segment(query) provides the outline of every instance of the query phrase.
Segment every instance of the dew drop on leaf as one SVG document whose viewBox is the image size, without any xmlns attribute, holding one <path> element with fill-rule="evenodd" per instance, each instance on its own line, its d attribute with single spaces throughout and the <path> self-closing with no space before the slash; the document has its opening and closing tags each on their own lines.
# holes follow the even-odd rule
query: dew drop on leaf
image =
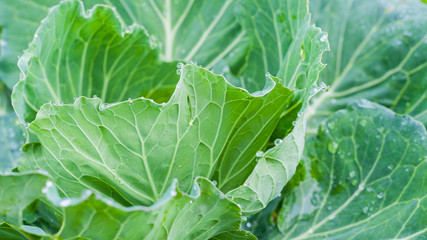
<svg viewBox="0 0 427 240">
<path fill-rule="evenodd" d="M 71 200 L 69 199 L 65 199 L 63 200 L 58 204 L 62 207 L 66 207 L 70 205 L 71 204 Z"/>
<path fill-rule="evenodd" d="M 327 41 L 328 37 L 328 35 L 326 34 L 324 35 L 320 38 L 320 41 L 325 42 Z"/>
<path fill-rule="evenodd" d="M 328 151 L 333 154 L 337 152 L 338 146 L 339 145 L 335 142 L 331 141 L 330 143 L 329 141 L 328 147 Z"/>
<path fill-rule="evenodd" d="M 385 195 L 381 192 L 377 194 L 377 197 L 380 199 L 382 199 L 384 196 Z"/>
<path fill-rule="evenodd" d="M 259 151 L 256 153 L 256 157 L 260 158 L 264 156 L 264 152 L 263 151 Z"/>
<path fill-rule="evenodd" d="M 363 207 L 362 211 L 365 215 L 366 214 L 369 212 L 369 208 L 367 207 Z"/>
<path fill-rule="evenodd" d="M 275 138 L 274 143 L 276 146 L 282 143 L 283 140 L 281 139 L 276 139 Z"/>
</svg>

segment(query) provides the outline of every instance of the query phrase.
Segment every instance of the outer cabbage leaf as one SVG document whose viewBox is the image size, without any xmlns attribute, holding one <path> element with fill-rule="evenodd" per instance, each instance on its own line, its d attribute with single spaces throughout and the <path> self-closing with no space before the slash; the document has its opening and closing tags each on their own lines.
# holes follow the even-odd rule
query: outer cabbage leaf
<svg viewBox="0 0 427 240">
<path fill-rule="evenodd" d="M 143 26 L 158 43 L 161 52 L 161 56 L 164 61 L 182 60 L 187 62 L 191 60 L 208 67 L 210 67 L 223 58 L 233 49 L 238 45 L 244 36 L 236 19 L 234 12 L 235 0 L 219 0 L 215 1 L 193 0 L 183 0 L 179 1 L 165 0 L 152 0 L 148 1 L 126 0 L 89 0 L 84 2 L 86 6 L 91 6 L 100 3 L 114 6 L 127 24 L 137 23 Z"/>
<path fill-rule="evenodd" d="M 0 219 L 13 226 L 21 231 L 51 239 L 73 239 L 77 238 L 92 239 L 192 239 L 208 239 L 224 232 L 236 232 L 248 239 L 254 239 L 250 233 L 239 230 L 241 221 L 241 210 L 236 204 L 225 198 L 223 194 L 208 180 L 203 178 L 195 179 L 193 190 L 189 196 L 178 189 L 175 182 L 168 190 L 160 201 L 149 207 L 135 206 L 127 208 L 123 207 L 112 200 L 88 191 L 84 192 L 80 198 L 60 198 L 56 191 L 56 188 L 48 176 L 40 173 L 23 173 L 10 175 L 0 175 L 1 186 L 7 186 L 7 195 L 1 198 L 3 203 L 0 207 Z M 23 225 L 22 220 L 23 209 L 36 199 L 45 199 L 53 205 L 62 210 L 63 214 L 62 226 L 58 232 L 53 234 L 47 233 L 36 227 Z M 20 199 L 17 204 L 16 199 Z"/>
<path fill-rule="evenodd" d="M 425 29 L 427 29 L 427 6 L 418 0 L 341 1 L 337 0 L 327 1 L 317 0 L 312 2 L 313 15 L 318 25 L 323 29 L 328 32 L 332 51 L 326 55 L 326 62 L 329 66 L 320 78 L 331 86 L 327 92 L 314 100 L 309 112 L 308 132 L 315 133 L 318 124 L 336 110 L 344 108 L 350 102 L 360 99 L 368 99 L 388 107 L 398 113 L 410 115 L 427 125 L 427 35 Z"/>
<path fill-rule="evenodd" d="M 40 23 L 40 22 L 46 15 L 50 6 L 52 6 L 60 2 L 57 0 L 39 0 L 35 1 L 19 0 L 2 0 L 0 3 L 0 36 L 1 40 L 0 45 L 0 79 L 2 79 L 11 90 L 13 85 L 19 81 L 19 77 L 20 71 L 16 64 L 17 57 L 23 54 L 23 50 L 27 48 L 28 44 L 32 39 L 36 30 Z"/>
<path fill-rule="evenodd" d="M 425 127 L 419 122 L 409 117 L 401 116 L 377 104 L 366 101 L 359 101 L 349 106 L 346 110 L 338 111 L 320 126 L 318 135 L 308 139 L 299 179 L 294 180 L 287 188 L 277 222 L 278 228 L 268 239 L 418 239 L 422 239 L 426 232 L 427 187 L 424 183 L 427 169 L 427 133 Z"/>
<path fill-rule="evenodd" d="M 266 72 L 271 72 L 283 78 L 283 85 L 295 90 L 295 96 L 285 111 L 281 113 L 281 118 L 271 138 L 271 143 L 274 142 L 278 145 L 260 156 L 258 165 L 254 172 L 242 186 L 227 194 L 246 209 L 250 213 L 254 213 L 264 208 L 270 201 L 278 196 L 283 187 L 293 175 L 300 158 L 304 144 L 305 121 L 301 116 L 309 99 L 313 93 L 319 90 L 315 88 L 319 73 L 324 67 L 321 61 L 322 55 L 329 47 L 326 35 L 317 28 L 310 26 L 310 20 L 307 1 L 260 1 L 241 0 L 237 6 L 239 19 L 251 40 L 250 48 L 247 52 L 245 66 L 239 70 L 240 78 L 232 81 L 235 85 L 241 86 L 253 91 L 258 90 L 263 86 L 264 82 L 260 81 Z"/>
<path fill-rule="evenodd" d="M 319 73 L 324 67 L 321 61 L 322 53 L 328 49 L 327 35 L 310 24 L 310 15 L 308 9 L 308 1 L 302 0 L 293 0 L 289 1 L 271 0 L 256 1 L 252 0 L 240 0 L 237 10 L 239 20 L 247 34 L 251 39 L 250 48 L 247 53 L 247 61 L 242 69 L 240 69 L 239 75 L 243 80 L 242 85 L 250 91 L 258 90 L 264 88 L 264 82 L 259 80 L 264 78 L 265 74 L 269 73 L 282 79 L 284 85 L 290 88 L 309 88 L 316 83 Z"/>
<path fill-rule="evenodd" d="M 23 72 L 23 78 L 16 86 L 13 93 L 13 104 L 18 115 L 24 122 L 31 122 L 42 105 L 51 101 L 58 103 L 71 103 L 75 97 L 99 95 L 105 102 L 114 102 L 142 96 L 150 97 L 158 101 L 167 101 L 173 91 L 179 78 L 175 73 L 177 63 L 165 63 L 159 60 L 157 50 L 152 48 L 149 38 L 143 29 L 135 25 L 128 28 L 124 26 L 113 9 L 105 6 L 96 6 L 88 12 L 84 11 L 81 1 L 65 1 L 50 10 L 48 16 L 44 19 L 33 40 L 23 56 L 19 60 L 19 66 Z"/>
<path fill-rule="evenodd" d="M 267 72 L 283 80 L 283 85 L 296 91 L 295 98 L 283 114 L 278 127 L 272 139 L 285 137 L 292 129 L 292 124 L 296 118 L 298 113 L 304 111 L 304 105 L 314 92 L 318 91 L 317 82 L 320 73 L 325 66 L 321 61 L 323 53 L 329 50 L 327 35 L 318 28 L 310 24 L 310 17 L 307 0 L 293 0 L 289 1 L 271 0 L 256 1 L 250 0 L 240 0 L 237 6 L 237 14 L 244 30 L 250 39 L 250 47 L 246 51 L 244 65 L 235 70 L 237 78 L 231 78 L 234 85 L 243 87 L 251 91 L 255 91 L 263 88 L 265 82 L 260 80 L 264 78 Z"/>
<path fill-rule="evenodd" d="M 179 179 L 180 188 L 185 192 L 190 191 L 194 177 L 203 176 L 217 181 L 220 190 L 227 192 L 243 184 L 257 164 L 255 154 L 264 147 L 276 125 L 281 113 L 292 97 L 291 91 L 270 79 L 273 88 L 262 96 L 252 96 L 246 91 L 228 84 L 224 78 L 194 65 L 187 65 L 182 67 L 181 79 L 170 101 L 162 105 L 146 99 L 137 99 L 110 105 L 101 104 L 101 99 L 78 98 L 74 104 L 58 106 L 51 104 L 44 105 L 39 112 L 35 121 L 29 125 L 30 130 L 40 140 L 41 144 L 29 144 L 26 149 L 27 163 L 30 169 L 46 169 L 51 173 L 60 188 L 66 186 L 66 193 L 73 197 L 86 187 L 96 189 L 110 196 L 114 194 L 121 203 L 148 204 L 156 202 L 164 193 L 174 178 Z"/>
<path fill-rule="evenodd" d="M 283 188 L 294 174 L 302 153 L 304 145 L 304 133 L 305 123 L 303 118 L 299 118 L 293 131 L 283 140 L 278 139 L 275 141 L 277 145 L 264 153 L 258 154 L 258 163 L 253 172 L 248 178 L 243 185 L 242 185 L 226 194 L 226 195 L 236 202 L 239 203 L 248 214 L 253 214 L 263 209 L 274 199 L 279 196 Z"/>
</svg>

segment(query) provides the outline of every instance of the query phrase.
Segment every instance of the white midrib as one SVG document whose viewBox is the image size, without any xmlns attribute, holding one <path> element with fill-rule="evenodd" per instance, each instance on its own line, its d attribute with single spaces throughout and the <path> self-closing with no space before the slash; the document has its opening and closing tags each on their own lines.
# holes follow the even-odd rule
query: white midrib
<svg viewBox="0 0 427 240">
<path fill-rule="evenodd" d="M 171 4 L 170 0 L 165 0 L 165 14 L 163 15 L 160 11 L 155 3 L 151 0 L 150 0 L 150 4 L 151 4 L 154 10 L 162 22 L 164 27 L 165 39 L 164 44 L 165 42 L 165 47 L 164 60 L 168 62 L 172 61 L 174 56 L 173 55 L 173 51 L 175 39 L 176 34 L 178 30 L 187 16 L 195 0 L 190 0 L 185 9 L 178 20 L 175 26 L 172 27 L 172 17 Z"/>
<path fill-rule="evenodd" d="M 307 231 L 295 238 L 293 238 L 294 240 L 303 239 L 310 235 L 316 230 L 327 222 L 332 219 L 349 205 L 361 192 L 365 190 L 365 186 L 370 177 L 376 168 L 377 165 L 384 149 L 385 141 L 385 137 L 386 137 L 388 133 L 384 133 L 380 149 L 373 165 L 369 172 L 366 176 L 365 178 L 360 184 L 355 192 L 338 208 L 333 212 L 323 219 L 323 220 L 309 228 Z M 317 210 L 320 211 L 321 209 Z"/>
</svg>

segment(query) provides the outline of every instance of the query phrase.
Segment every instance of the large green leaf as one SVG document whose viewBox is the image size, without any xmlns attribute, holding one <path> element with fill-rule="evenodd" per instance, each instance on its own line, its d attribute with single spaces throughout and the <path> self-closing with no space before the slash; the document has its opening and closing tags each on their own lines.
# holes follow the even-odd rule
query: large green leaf
<svg viewBox="0 0 427 240">
<path fill-rule="evenodd" d="M 42 23 L 29 47 L 19 61 L 19 65 L 24 75 L 23 79 L 15 87 L 13 95 L 13 103 L 19 117 L 24 121 L 29 122 L 33 120 L 40 106 L 51 101 L 58 103 L 71 103 L 75 97 L 97 95 L 107 102 L 114 102 L 142 96 L 150 97 L 157 101 L 167 101 L 174 89 L 178 79 L 176 73 L 176 63 L 165 63 L 159 60 L 157 51 L 153 47 L 147 35 L 142 28 L 135 25 L 128 27 L 124 26 L 113 9 L 105 6 L 97 6 L 86 12 L 79 1 L 64 1 L 59 5 L 52 8 L 47 17 Z"/>
<path fill-rule="evenodd" d="M 28 144 L 26 151 L 28 167 L 34 169 L 42 168 L 48 170 L 54 177 L 60 188 L 66 187 L 66 193 L 73 197 L 85 187 L 97 189 L 125 203 L 148 204 L 156 202 L 164 193 L 175 177 L 179 179 L 180 189 L 188 193 L 196 176 L 203 176 L 217 181 L 220 190 L 227 192 L 243 184 L 257 164 L 256 153 L 263 149 L 278 121 L 281 113 L 292 97 L 291 91 L 270 79 L 271 86 L 264 95 L 254 96 L 242 89 L 234 87 L 226 82 L 224 78 L 191 64 L 182 67 L 181 79 L 170 101 L 166 104 L 158 104 L 146 99 L 137 99 L 110 105 L 102 104 L 100 99 L 78 98 L 74 104 L 60 106 L 52 104 L 45 104 L 39 112 L 35 121 L 28 126 L 40 140 L 41 144 Z"/>
<path fill-rule="evenodd" d="M 280 195 L 281 190 L 291 178 L 293 176 L 300 159 L 304 144 L 304 136 L 305 123 L 303 118 L 300 118 L 297 122 L 295 127 L 291 133 L 284 139 L 276 139 L 275 142 L 276 146 L 270 149 L 264 153 L 260 152 L 257 153 L 258 163 L 253 172 L 248 178 L 243 185 L 242 185 L 226 194 L 226 195 L 236 202 L 239 203 L 248 214 L 256 213 L 266 207 L 268 203 Z"/>
<path fill-rule="evenodd" d="M 11 90 L 13 85 L 19 81 L 19 69 L 17 65 L 17 58 L 23 54 L 23 50 L 26 49 L 41 21 L 46 15 L 48 13 L 48 9 L 55 4 L 59 3 L 59 0 L 29 0 L 2 0 L 0 3 L 0 36 L 1 40 L 0 45 L 0 79 L 2 79 Z"/>
<path fill-rule="evenodd" d="M 309 111 L 308 131 L 314 134 L 320 121 L 336 110 L 344 108 L 350 102 L 364 98 L 381 104 L 388 107 L 398 113 L 410 115 L 427 125 L 427 34 L 425 30 L 427 26 L 427 6 L 418 0 L 385 0 L 373 1 L 369 0 L 353 1 L 327 0 L 314 0 L 312 4 L 313 15 L 318 25 L 324 30 L 328 32 L 332 51 L 326 56 L 327 69 L 320 78 L 331 86 L 328 92 L 315 99 Z"/>
<path fill-rule="evenodd" d="M 255 1 L 253 0 L 240 0 L 237 10 L 238 17 L 244 29 L 251 40 L 250 46 L 246 58 L 247 62 L 240 70 L 239 77 L 243 78 L 242 86 L 252 91 L 264 88 L 264 82 L 259 80 L 265 78 L 265 73 L 270 73 L 282 79 L 284 85 L 290 88 L 304 88 L 311 87 L 316 81 L 320 72 L 324 66 L 321 62 L 321 58 L 324 51 L 328 50 L 328 44 L 327 37 L 321 31 L 310 24 L 310 15 L 308 9 L 308 1 L 304 0 L 292 0 L 288 1 L 272 0 Z"/>
<path fill-rule="evenodd" d="M 294 182 L 287 188 L 278 220 L 278 230 L 269 238 L 274 239 L 421 239 L 426 236 L 427 196 L 427 186 L 425 182 L 425 174 L 427 170 L 427 132 L 423 125 L 409 117 L 401 116 L 379 105 L 366 101 L 360 101 L 350 105 L 346 110 L 337 112 L 321 125 L 318 135 L 309 139 L 307 143 L 299 180 Z"/>
<path fill-rule="evenodd" d="M 13 226 L 21 231 L 42 236 L 51 239 L 74 239 L 78 238 L 93 239 L 208 239 L 217 235 L 224 235 L 228 232 L 239 234 L 244 239 L 254 239 L 250 233 L 240 230 L 240 224 L 242 220 L 239 206 L 229 200 L 207 179 L 199 178 L 195 180 L 192 192 L 188 195 L 180 191 L 174 182 L 159 202 L 149 207 L 135 206 L 127 208 L 121 206 L 112 200 L 88 191 L 84 192 L 80 198 L 59 198 L 55 186 L 47 175 L 39 173 L 21 173 L 23 174 L 0 175 L 0 182 L 2 186 L 7 186 L 6 191 L 1 192 L 0 219 Z M 62 226 L 57 233 L 47 233 L 36 227 L 22 224 L 22 214 L 24 209 L 37 199 L 45 199 L 51 204 L 62 210 L 63 214 Z"/>
<path fill-rule="evenodd" d="M 212 66 L 227 55 L 242 39 L 244 35 L 235 17 L 234 12 L 235 0 L 218 0 L 214 1 L 194 0 L 182 0 L 178 1 L 166 0 L 152 0 L 148 1 L 126 0 L 89 0 L 84 2 L 85 5 L 92 6 L 95 4 L 102 3 L 116 7 L 119 13 L 123 18 L 127 24 L 137 23 L 143 26 L 155 39 L 159 44 L 162 60 L 167 61 L 182 60 L 187 62 L 191 60 L 208 67 Z"/>
<path fill-rule="evenodd" d="M 251 91 L 255 91 L 263 88 L 265 82 L 260 80 L 265 78 L 265 74 L 269 73 L 283 80 L 283 85 L 296 91 L 295 97 L 284 113 L 273 138 L 283 138 L 293 128 L 292 124 L 298 113 L 304 111 L 304 105 L 314 92 L 318 91 L 317 82 L 320 73 L 325 66 L 321 61 L 323 53 L 329 50 L 329 45 L 326 34 L 311 24 L 307 0 L 292 0 L 288 1 L 272 0 L 255 1 L 251 0 L 240 0 L 237 9 L 237 15 L 250 42 L 250 46 L 246 53 L 245 61 L 236 74 L 237 78 L 231 78 L 234 85 L 243 87 Z"/>
</svg>

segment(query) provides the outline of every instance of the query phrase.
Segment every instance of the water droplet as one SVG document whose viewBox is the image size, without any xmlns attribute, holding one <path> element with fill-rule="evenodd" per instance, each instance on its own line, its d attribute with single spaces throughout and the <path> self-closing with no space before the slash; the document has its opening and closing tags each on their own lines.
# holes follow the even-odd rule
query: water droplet
<svg viewBox="0 0 427 240">
<path fill-rule="evenodd" d="M 246 225 L 249 229 L 251 227 L 251 223 L 249 222 L 247 222 Z"/>
<path fill-rule="evenodd" d="M 298 117 L 302 117 L 304 113 L 303 111 L 299 111 L 297 115 Z"/>
<path fill-rule="evenodd" d="M 363 207 L 362 211 L 365 215 L 366 214 L 369 212 L 369 208 L 367 207 Z"/>
<path fill-rule="evenodd" d="M 105 108 L 106 110 L 107 104 L 102 103 L 102 104 L 99 105 L 99 110 L 103 111 Z"/>
<path fill-rule="evenodd" d="M 375 190 L 371 187 L 368 187 L 365 189 L 369 192 L 371 192 Z"/>
<path fill-rule="evenodd" d="M 219 194 L 219 198 L 222 199 L 226 198 L 225 197 L 224 193 L 220 192 Z"/>
<path fill-rule="evenodd" d="M 177 194 L 178 193 L 174 190 L 173 189 L 170 193 L 171 196 L 176 196 Z"/>
<path fill-rule="evenodd" d="M 70 205 L 71 204 L 71 200 L 69 199 L 65 199 L 61 201 L 60 201 L 59 205 L 62 207 L 66 207 Z"/>
<path fill-rule="evenodd" d="M 381 192 L 377 194 L 377 197 L 380 199 L 382 199 L 384 196 L 385 195 Z"/>
<path fill-rule="evenodd" d="M 335 122 L 333 121 L 329 121 L 327 124 L 327 125 L 330 129 L 334 129 L 335 127 Z"/>
<path fill-rule="evenodd" d="M 326 35 L 325 33 L 320 39 L 320 41 L 325 42 L 327 41 L 328 37 L 327 33 Z"/>
<path fill-rule="evenodd" d="M 217 181 L 215 180 L 212 181 L 212 182 L 215 187 L 217 185 Z"/>
<path fill-rule="evenodd" d="M 320 82 L 319 84 L 320 90 L 322 90 L 324 92 L 328 91 L 328 87 L 324 82 Z"/>
<path fill-rule="evenodd" d="M 260 158 L 264 156 L 264 152 L 263 151 L 259 151 L 256 153 L 256 157 Z"/>
<path fill-rule="evenodd" d="M 393 168 L 393 165 L 391 164 L 390 164 L 386 167 L 390 170 L 394 169 Z"/>
<path fill-rule="evenodd" d="M 284 141 L 281 139 L 276 139 L 275 138 L 274 143 L 276 146 L 282 143 Z"/>
<path fill-rule="evenodd" d="M 353 179 L 352 181 L 351 179 L 351 183 L 354 187 L 355 186 L 358 184 L 358 180 L 357 179 Z"/>
<path fill-rule="evenodd" d="M 329 205 L 327 208 L 328 211 L 331 211 L 332 209 L 331 205 L 330 207 Z"/>
<path fill-rule="evenodd" d="M 177 69 L 176 72 L 177 75 L 181 75 L 181 70 L 179 69 Z"/>
<path fill-rule="evenodd" d="M 46 186 L 49 187 L 53 186 L 53 182 L 49 180 L 46 182 Z"/>
<path fill-rule="evenodd" d="M 184 64 L 180 62 L 177 64 L 177 68 L 181 69 L 182 68 Z"/>
<path fill-rule="evenodd" d="M 189 125 L 192 126 L 193 126 L 194 122 L 194 120 L 192 118 L 189 122 Z"/>
<path fill-rule="evenodd" d="M 354 170 L 350 172 L 349 176 L 352 178 L 356 176 L 356 172 Z"/>
<path fill-rule="evenodd" d="M 48 192 L 48 188 L 47 187 L 43 187 L 45 188 L 42 188 L 42 193 L 46 194 Z"/>
<path fill-rule="evenodd" d="M 188 202 L 191 204 L 194 202 L 191 200 Z"/>
<path fill-rule="evenodd" d="M 333 154 L 337 152 L 338 146 L 339 145 L 335 142 L 331 141 L 330 143 L 329 141 L 328 147 L 328 151 Z"/>
<path fill-rule="evenodd" d="M 300 58 L 303 60 L 305 60 L 305 53 L 303 49 L 301 49 L 300 54 Z"/>
<path fill-rule="evenodd" d="M 294 127 L 296 125 L 296 121 L 293 121 L 292 124 Z"/>
</svg>

